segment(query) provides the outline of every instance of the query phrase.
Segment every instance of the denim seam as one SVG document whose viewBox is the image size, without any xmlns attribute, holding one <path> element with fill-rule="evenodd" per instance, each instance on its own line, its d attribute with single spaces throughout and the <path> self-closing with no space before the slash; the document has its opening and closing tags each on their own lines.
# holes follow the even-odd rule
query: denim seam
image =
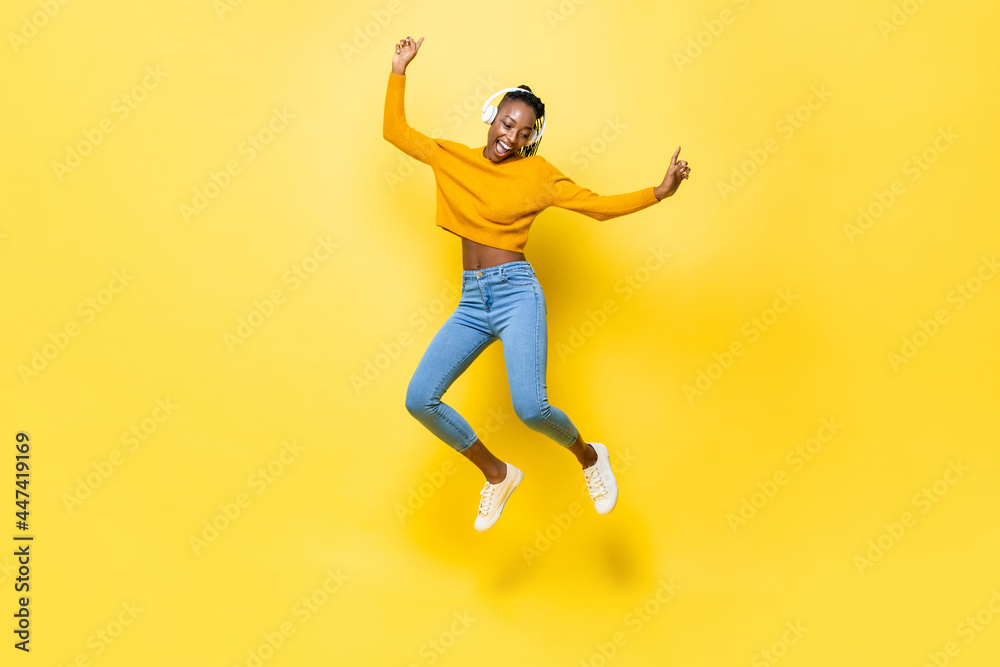
<svg viewBox="0 0 1000 667">
<path fill-rule="evenodd" d="M 537 278 L 533 270 L 525 266 L 524 269 L 528 269 L 528 271 L 518 268 L 509 271 L 505 271 L 502 276 L 502 281 L 514 286 L 527 286 L 537 282 Z M 527 280 L 525 283 L 520 283 L 510 280 L 510 276 L 516 276 L 520 273 L 530 273 L 522 279 Z"/>
<path fill-rule="evenodd" d="M 541 312 L 541 302 L 539 299 L 537 290 L 532 290 L 535 298 L 536 314 L 535 345 L 535 374 L 534 381 L 536 388 L 536 402 L 541 405 L 540 358 L 539 349 L 539 331 L 545 314 Z M 554 429 L 564 433 L 570 435 L 557 424 L 551 420 L 551 405 L 549 405 L 550 409 L 549 415 L 545 417 L 545 421 L 551 425 Z M 575 438 L 567 445 L 562 445 L 567 447 L 573 444 Z"/>
<path fill-rule="evenodd" d="M 440 403 L 444 392 L 441 392 L 441 387 L 445 385 L 447 380 L 451 376 L 455 369 L 461 366 L 468 359 L 484 347 L 495 341 L 491 337 L 487 339 L 451 368 L 439 384 L 435 389 L 435 394 L 439 395 L 438 402 Z M 443 414 L 438 414 L 439 418 L 453 427 L 459 432 L 463 431 L 458 424 L 451 421 Z M 474 439 L 462 449 L 467 448 L 479 438 L 475 434 L 475 428 L 473 430 Z"/>
</svg>

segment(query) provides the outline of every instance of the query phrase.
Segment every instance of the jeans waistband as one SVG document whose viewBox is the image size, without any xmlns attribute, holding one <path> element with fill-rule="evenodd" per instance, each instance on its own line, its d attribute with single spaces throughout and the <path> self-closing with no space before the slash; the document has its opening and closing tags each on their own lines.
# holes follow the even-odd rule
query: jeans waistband
<svg viewBox="0 0 1000 667">
<path fill-rule="evenodd" d="M 529 262 L 525 260 L 517 260 L 496 265 L 480 269 L 463 270 L 463 280 L 466 278 L 484 278 L 494 276 L 502 276 L 505 272 L 515 268 L 526 267 L 533 271 L 533 268 Z"/>
</svg>

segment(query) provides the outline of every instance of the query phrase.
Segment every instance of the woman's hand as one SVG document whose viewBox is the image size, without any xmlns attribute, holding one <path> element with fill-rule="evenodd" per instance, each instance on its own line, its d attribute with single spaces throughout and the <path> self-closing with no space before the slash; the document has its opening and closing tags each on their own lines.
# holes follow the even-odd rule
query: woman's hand
<svg viewBox="0 0 1000 667">
<path fill-rule="evenodd" d="M 679 145 L 672 157 L 666 174 L 661 184 L 654 188 L 654 193 L 658 200 L 671 196 L 678 188 L 682 180 L 689 177 L 690 169 L 686 161 L 677 161 L 677 157 L 681 149 Z"/>
<path fill-rule="evenodd" d="M 395 49 L 395 53 L 392 60 L 392 72 L 404 76 L 406 68 L 416 55 L 424 39 L 423 36 L 415 42 L 410 35 L 396 43 Z"/>
</svg>

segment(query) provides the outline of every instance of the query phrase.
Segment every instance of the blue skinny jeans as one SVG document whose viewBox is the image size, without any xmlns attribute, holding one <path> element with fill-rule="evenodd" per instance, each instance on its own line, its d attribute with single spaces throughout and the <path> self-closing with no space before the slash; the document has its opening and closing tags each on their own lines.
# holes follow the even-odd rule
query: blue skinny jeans
<svg viewBox="0 0 1000 667">
<path fill-rule="evenodd" d="M 497 340 L 501 341 L 513 407 L 517 417 L 530 428 L 567 447 L 575 442 L 579 432 L 564 412 L 548 403 L 546 384 L 547 344 L 547 308 L 542 288 L 530 263 L 521 259 L 477 270 L 463 270 L 461 295 L 458 306 L 436 333 L 422 357 L 407 387 L 405 403 L 408 412 L 436 436 L 460 453 L 476 442 L 478 436 L 470 424 L 441 398 L 453 383 L 490 344 Z"/>
</svg>

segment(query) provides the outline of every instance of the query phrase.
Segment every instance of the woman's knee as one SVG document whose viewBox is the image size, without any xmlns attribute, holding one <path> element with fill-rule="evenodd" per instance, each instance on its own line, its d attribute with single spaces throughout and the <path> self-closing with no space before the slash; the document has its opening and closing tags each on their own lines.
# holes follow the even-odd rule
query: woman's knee
<svg viewBox="0 0 1000 667">
<path fill-rule="evenodd" d="M 543 406 L 541 402 L 534 400 L 523 400 L 519 401 L 514 401 L 513 405 L 515 413 L 520 420 L 526 425 L 534 430 L 538 430 L 547 423 L 548 413 L 547 405 Z"/>
<path fill-rule="evenodd" d="M 429 391 L 419 383 L 411 380 L 408 386 L 405 398 L 405 406 L 408 412 L 413 416 L 418 418 L 427 414 L 433 406 L 433 397 L 430 391 Z"/>
</svg>

